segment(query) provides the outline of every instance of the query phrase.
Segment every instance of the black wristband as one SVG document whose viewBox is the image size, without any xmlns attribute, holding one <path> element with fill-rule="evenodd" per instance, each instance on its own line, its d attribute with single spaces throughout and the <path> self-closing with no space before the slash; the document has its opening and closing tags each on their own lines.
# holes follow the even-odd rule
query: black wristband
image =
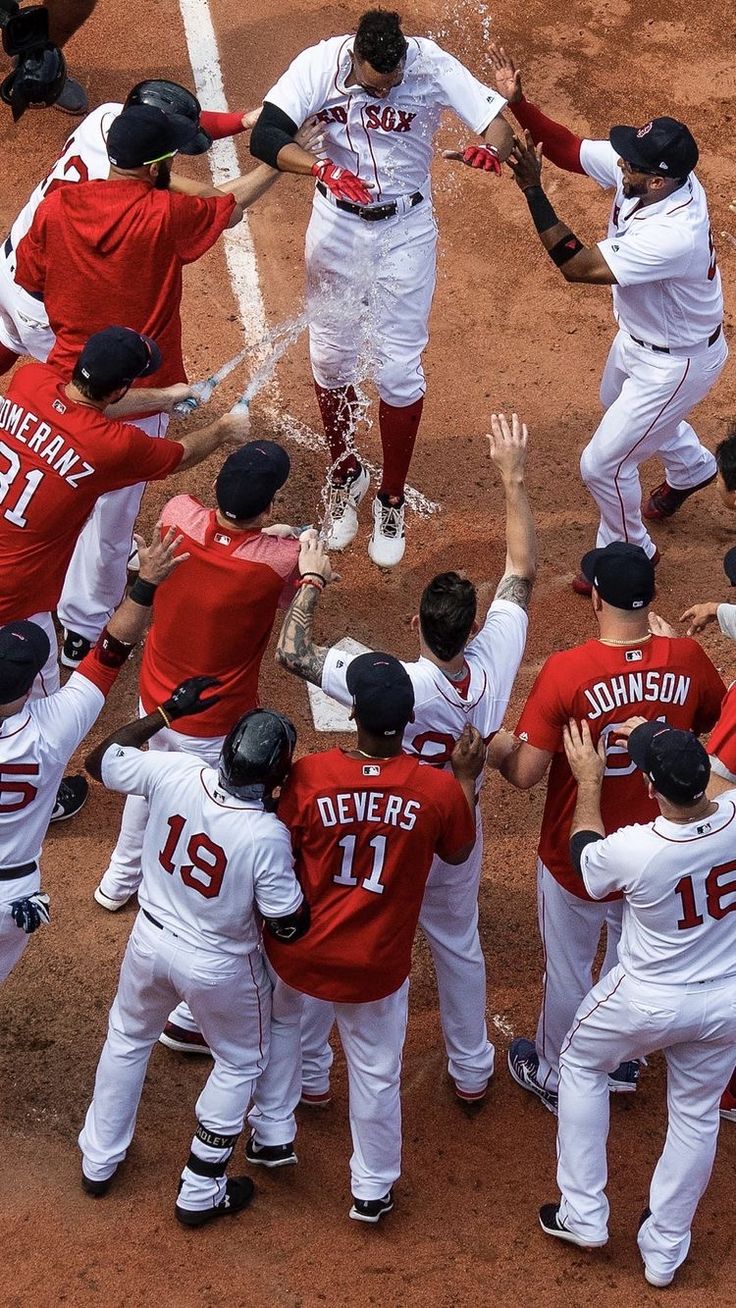
<svg viewBox="0 0 736 1308">
<path fill-rule="evenodd" d="M 109 633 L 107 626 L 105 626 L 96 644 L 97 657 L 102 664 L 108 667 L 122 667 L 129 657 L 135 645 L 121 641 Z"/>
<path fill-rule="evenodd" d="M 550 257 L 557 267 L 561 267 L 585 248 L 583 244 L 574 233 L 570 232 L 569 234 L 563 237 L 552 247 L 547 251 Z"/>
<path fill-rule="evenodd" d="M 541 185 L 537 184 L 524 189 L 524 194 L 537 231 L 541 234 L 557 224 L 559 220 L 552 206 Z"/>
<path fill-rule="evenodd" d="M 152 607 L 155 594 L 158 584 L 150 582 L 138 577 L 134 582 L 129 593 L 129 598 L 139 605 L 146 607 Z"/>
<path fill-rule="evenodd" d="M 327 584 L 326 580 L 321 574 L 317 574 L 313 572 L 300 573 L 300 577 L 303 578 L 309 577 L 314 578 L 321 582 L 324 588 Z"/>
</svg>

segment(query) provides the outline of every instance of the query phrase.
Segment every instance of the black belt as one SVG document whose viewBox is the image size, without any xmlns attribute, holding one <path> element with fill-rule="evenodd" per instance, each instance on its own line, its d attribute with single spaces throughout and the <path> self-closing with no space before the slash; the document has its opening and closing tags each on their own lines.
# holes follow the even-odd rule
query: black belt
<svg viewBox="0 0 736 1308">
<path fill-rule="evenodd" d="M 146 919 L 151 922 L 154 926 L 163 931 L 165 926 L 157 920 L 153 915 L 144 908 L 141 907 L 141 911 Z M 170 931 L 171 934 L 178 938 L 177 933 Z M 171 928 L 165 928 L 168 930 Z"/>
<path fill-rule="evenodd" d="M 37 862 L 33 860 L 15 867 L 0 868 L 0 881 L 8 881 L 30 875 L 37 870 Z"/>
<path fill-rule="evenodd" d="M 358 216 L 368 222 L 380 221 L 395 216 L 399 210 L 398 202 L 390 202 L 385 204 L 368 207 L 341 200 L 334 200 L 336 209 Z M 414 207 L 423 201 L 424 197 L 421 192 L 416 192 L 408 197 L 410 209 Z M 327 187 L 319 180 L 316 185 L 319 192 L 326 197 L 330 194 Z"/>
<path fill-rule="evenodd" d="M 3 251 L 6 258 L 9 260 L 13 253 L 13 247 L 10 235 L 6 240 L 3 247 Z M 43 295 L 41 292 L 29 291 L 26 293 L 39 302 L 43 303 Z"/>
<path fill-rule="evenodd" d="M 632 335 L 631 338 L 634 342 L 655 352 L 669 354 L 671 353 L 670 348 L 652 344 L 639 339 Z M 722 330 L 722 326 L 720 323 L 707 340 L 707 346 L 710 347 L 719 339 Z"/>
</svg>

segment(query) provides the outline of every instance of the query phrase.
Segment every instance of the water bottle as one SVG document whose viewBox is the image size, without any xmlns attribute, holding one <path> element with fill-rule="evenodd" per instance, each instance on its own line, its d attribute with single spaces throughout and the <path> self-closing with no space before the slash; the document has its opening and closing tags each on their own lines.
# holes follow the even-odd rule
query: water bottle
<svg viewBox="0 0 736 1308">
<path fill-rule="evenodd" d="M 198 398 L 194 396 L 190 396 L 175 403 L 172 409 L 173 414 L 181 418 L 187 417 L 200 406 L 200 402 Z"/>
</svg>

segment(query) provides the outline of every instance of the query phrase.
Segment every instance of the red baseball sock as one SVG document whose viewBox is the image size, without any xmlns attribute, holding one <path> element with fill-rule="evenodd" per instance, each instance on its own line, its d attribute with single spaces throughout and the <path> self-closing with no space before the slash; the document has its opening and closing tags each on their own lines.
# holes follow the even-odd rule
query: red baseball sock
<svg viewBox="0 0 736 1308">
<path fill-rule="evenodd" d="M 347 439 L 353 435 L 358 405 L 357 395 L 352 385 L 334 389 L 323 388 L 315 381 L 315 388 L 325 434 L 333 463 L 339 460 L 332 477 L 342 481 L 360 469 L 360 463 L 355 453 L 346 453 Z"/>
<path fill-rule="evenodd" d="M 0 377 L 11 370 L 20 356 L 0 342 Z"/>
<path fill-rule="evenodd" d="M 397 407 L 380 400 L 379 409 L 379 422 L 383 453 L 383 469 L 381 486 L 378 493 L 381 498 L 403 500 L 404 486 L 411 460 L 422 412 L 424 399 L 421 397 L 409 406 Z"/>
</svg>

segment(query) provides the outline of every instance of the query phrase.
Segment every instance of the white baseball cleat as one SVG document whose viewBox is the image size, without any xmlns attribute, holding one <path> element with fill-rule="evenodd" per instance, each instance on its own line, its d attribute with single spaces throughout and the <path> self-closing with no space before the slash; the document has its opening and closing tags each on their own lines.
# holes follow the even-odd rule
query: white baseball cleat
<svg viewBox="0 0 736 1308">
<path fill-rule="evenodd" d="M 130 894 L 124 898 L 113 898 L 107 895 L 102 890 L 100 885 L 93 892 L 93 899 L 102 907 L 111 912 L 116 912 L 125 906 L 131 898 Z"/>
<path fill-rule="evenodd" d="M 385 504 L 377 497 L 373 506 L 373 530 L 368 546 L 369 557 L 378 567 L 389 568 L 395 567 L 403 558 L 406 546 L 404 526 L 405 501 L 398 505 Z"/>
<path fill-rule="evenodd" d="M 342 484 L 330 483 L 328 506 L 326 517 L 331 526 L 325 541 L 325 547 L 329 550 L 343 550 L 352 543 L 358 529 L 357 509 L 368 491 L 370 484 L 370 473 L 361 465 L 358 470 Z"/>
</svg>

